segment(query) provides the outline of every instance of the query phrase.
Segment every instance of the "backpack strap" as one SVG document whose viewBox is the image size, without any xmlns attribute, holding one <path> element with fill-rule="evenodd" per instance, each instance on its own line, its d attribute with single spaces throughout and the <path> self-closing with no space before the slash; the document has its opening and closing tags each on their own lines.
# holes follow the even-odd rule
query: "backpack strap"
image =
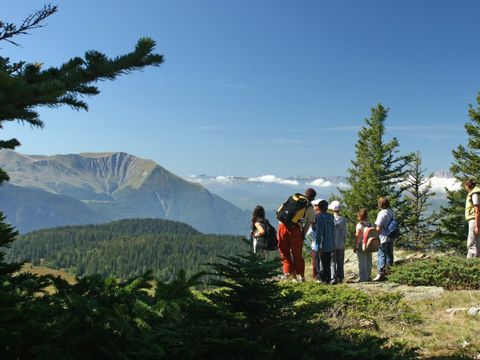
<svg viewBox="0 0 480 360">
<path fill-rule="evenodd" d="M 360 224 L 363 226 L 361 230 L 362 230 L 362 236 L 358 242 L 356 238 L 355 239 L 355 245 L 356 247 L 363 242 L 363 240 L 365 229 L 371 225 L 368 221 L 360 221 Z"/>
<path fill-rule="evenodd" d="M 388 228 L 393 220 L 395 220 L 395 218 L 393 213 L 394 212 L 390 210 L 390 213 L 387 209 L 387 213 L 390 217 L 390 219 L 386 227 L 387 228 Z"/>
</svg>

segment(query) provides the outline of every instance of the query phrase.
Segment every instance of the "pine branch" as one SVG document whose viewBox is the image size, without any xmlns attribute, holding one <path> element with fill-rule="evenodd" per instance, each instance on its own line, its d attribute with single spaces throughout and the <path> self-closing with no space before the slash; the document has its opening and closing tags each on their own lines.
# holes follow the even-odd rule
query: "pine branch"
<svg viewBox="0 0 480 360">
<path fill-rule="evenodd" d="M 6 41 L 16 46 L 19 46 L 19 44 L 11 39 L 15 36 L 28 34 L 31 30 L 43 27 L 45 26 L 44 22 L 48 17 L 52 15 L 58 10 L 57 6 L 53 6 L 49 4 L 44 6 L 44 8 L 26 17 L 20 26 L 18 26 L 12 23 L 8 23 L 0 22 L 0 41 Z"/>
</svg>

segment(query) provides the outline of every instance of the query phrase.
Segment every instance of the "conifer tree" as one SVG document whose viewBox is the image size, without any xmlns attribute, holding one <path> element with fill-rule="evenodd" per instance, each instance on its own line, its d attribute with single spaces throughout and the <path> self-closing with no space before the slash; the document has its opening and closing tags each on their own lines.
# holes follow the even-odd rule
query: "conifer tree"
<svg viewBox="0 0 480 360">
<path fill-rule="evenodd" d="M 155 42 L 149 38 L 143 38 L 138 41 L 133 52 L 116 57 L 112 59 L 97 51 L 87 51 L 84 57 L 74 57 L 58 67 L 52 67 L 44 69 L 41 62 L 29 63 L 24 61 L 12 63 L 8 57 L 0 56 L 0 130 L 5 122 L 16 121 L 29 124 L 35 127 L 42 127 L 43 123 L 37 111 L 38 107 L 59 107 L 65 105 L 77 110 L 88 110 L 88 104 L 81 98 L 100 94 L 99 90 L 94 84 L 99 81 L 116 79 L 120 75 L 129 73 L 135 70 L 139 70 L 147 66 L 159 66 L 163 61 L 162 55 L 153 53 Z M 29 16 L 19 25 L 0 21 L 0 40 L 14 45 L 18 45 L 14 38 L 19 35 L 26 34 L 31 30 L 44 26 L 44 21 L 58 10 L 56 6 L 47 5 L 42 9 Z M 0 149 L 13 149 L 20 145 L 19 141 L 16 138 L 0 141 Z M 0 181 L 8 180 L 8 175 L 0 168 Z"/>
<path fill-rule="evenodd" d="M 348 171 L 347 183 L 351 186 L 346 190 L 339 189 L 346 207 L 345 213 L 352 223 L 356 223 L 356 214 L 360 208 L 366 208 L 369 213 L 369 220 L 373 222 L 378 211 L 377 203 L 379 196 L 388 196 L 393 209 L 402 205 L 401 195 L 405 188 L 401 186 L 406 174 L 405 167 L 409 159 L 409 155 L 405 156 L 399 155 L 399 142 L 395 137 L 386 143 L 385 138 L 385 123 L 389 110 L 379 103 L 376 107 L 372 108 L 370 117 L 365 120 L 365 124 L 358 134 L 358 140 L 355 146 L 356 158 L 351 161 L 352 166 Z M 401 218 L 396 219 L 401 222 Z M 350 227 L 351 232 L 354 227 Z"/>
<path fill-rule="evenodd" d="M 42 127 L 43 123 L 37 111 L 40 107 L 56 108 L 65 105 L 77 110 L 87 110 L 88 106 L 81 98 L 99 94 L 99 90 L 95 85 L 96 81 L 113 80 L 119 76 L 149 66 L 159 66 L 163 61 L 163 56 L 154 53 L 155 42 L 149 38 L 141 38 L 131 53 L 110 59 L 98 51 L 88 51 L 84 57 L 74 57 L 58 67 L 43 68 L 41 62 L 31 63 L 23 61 L 12 63 L 8 57 L 0 56 L 0 130 L 7 122 L 16 121 L 36 127 Z M 13 227 L 6 223 L 4 215 L 0 211 L 0 331 L 1 335 L 0 352 L 6 358 L 22 358 L 45 357 L 56 358 L 73 357 L 60 352 L 56 353 L 54 344 L 59 344 L 62 339 L 69 348 L 75 349 L 73 337 L 69 337 L 65 332 L 72 329 L 72 321 L 63 321 L 57 317 L 56 309 L 65 313 L 63 320 L 75 316 L 75 312 L 66 312 L 66 302 L 72 302 L 72 309 L 86 310 L 86 297 L 82 299 L 68 296 L 63 300 L 53 300 L 44 290 L 54 282 L 60 294 L 62 288 L 70 291 L 81 287 L 69 287 L 66 283 L 47 276 L 37 276 L 27 273 L 14 275 L 20 268 L 21 264 L 5 262 L 5 249 L 11 245 L 17 234 Z M 113 315 L 110 319 L 96 322 L 84 313 L 79 318 L 98 326 L 94 329 L 78 326 L 80 335 L 88 334 L 97 339 L 98 354 L 105 353 L 110 344 L 105 336 L 101 336 L 96 330 L 109 328 L 103 324 L 109 324 L 112 336 L 108 339 L 121 343 L 125 338 L 121 339 L 117 334 L 134 334 L 131 324 L 138 324 L 138 316 L 134 316 L 128 324 L 125 320 L 117 329 L 113 322 L 121 323 L 127 316 L 118 315 L 121 307 L 129 309 L 133 307 L 129 302 L 136 303 L 136 296 L 128 294 L 125 304 L 117 305 L 110 300 L 107 307 Z M 0 42 L 18 45 L 15 37 L 28 33 L 32 30 L 43 27 L 46 19 L 58 11 L 56 6 L 48 5 L 29 16 L 19 25 L 0 21 Z M 21 144 L 16 138 L 0 141 L 0 149 L 14 149 Z M 99 311 L 99 296 L 93 298 L 94 306 L 89 304 L 88 308 L 98 315 Z M 0 185 L 8 179 L 8 174 L 0 168 Z M 88 348 L 92 344 L 87 342 L 87 346 L 79 346 L 88 358 Z M 117 357 L 126 353 L 112 347 L 112 353 L 119 352 Z M 134 351 L 124 340 L 125 347 Z M 138 348 L 146 347 L 143 342 Z M 118 295 L 112 291 L 112 298 Z"/>
<path fill-rule="evenodd" d="M 454 250 L 461 254 L 466 254 L 466 242 L 468 231 L 468 224 L 465 218 L 465 199 L 467 194 L 466 190 L 462 188 L 458 190 L 451 190 L 445 189 L 448 203 L 447 206 L 442 206 L 439 215 L 439 222 L 435 236 L 440 240 L 436 246 L 441 250 Z"/>
<path fill-rule="evenodd" d="M 96 51 L 88 51 L 83 58 L 76 57 L 59 66 L 43 69 L 41 63 L 28 63 L 23 61 L 12 63 L 8 57 L 0 56 L 0 130 L 7 122 L 16 121 L 29 124 L 35 127 L 42 127 L 43 123 L 37 111 L 38 107 L 59 107 L 65 104 L 77 110 L 89 108 L 81 97 L 100 94 L 98 88 L 94 86 L 95 82 L 103 80 L 114 80 L 117 76 L 152 65 L 157 66 L 163 62 L 163 56 L 153 53 L 155 42 L 147 37 L 139 40 L 133 52 L 111 59 Z M 21 264 L 5 263 L 5 251 L 15 239 L 17 232 L 5 220 L 4 214 L 0 212 L 0 298 L 4 299 L 2 306 L 8 316 L 0 315 L 1 324 L 5 324 L 15 318 L 15 312 L 22 311 L 18 304 L 31 302 L 45 286 L 46 278 L 25 274 L 21 276 L 13 276 L 20 268 Z M 15 39 L 18 35 L 27 34 L 31 30 L 42 27 L 46 19 L 57 11 L 57 6 L 48 5 L 29 16 L 19 25 L 0 21 L 0 42 L 18 45 Z M 0 149 L 14 149 L 21 144 L 16 138 L 0 141 Z M 0 167 L 0 185 L 9 179 L 7 173 Z"/>
<path fill-rule="evenodd" d="M 431 183 L 432 174 L 427 177 L 423 176 L 425 171 L 422 167 L 421 155 L 419 151 L 412 155 L 412 160 L 407 166 L 407 173 L 405 189 L 404 222 L 405 234 L 401 239 L 400 244 L 408 248 L 423 249 L 429 245 L 433 239 L 433 226 L 435 219 L 435 213 L 427 217 L 426 212 L 430 204 L 429 199 L 436 194 L 431 191 L 432 184 Z"/>
<path fill-rule="evenodd" d="M 210 299 L 224 308 L 226 312 L 237 315 L 237 321 L 244 321 L 248 332 L 253 336 L 257 336 L 261 329 L 273 323 L 281 314 L 280 310 L 285 303 L 277 283 L 271 280 L 279 271 L 279 259 L 263 261 L 261 256 L 250 250 L 248 254 L 228 257 L 220 257 L 225 263 L 208 264 L 214 269 L 213 275 L 217 278 L 210 282 L 221 289 L 218 293 L 209 294 Z"/>
<path fill-rule="evenodd" d="M 135 70 L 139 70 L 147 66 L 159 66 L 163 61 L 162 55 L 153 53 L 155 42 L 149 38 L 142 38 L 138 42 L 133 52 L 111 59 L 97 51 L 87 51 L 84 57 L 74 57 L 58 67 L 43 68 L 40 62 L 34 63 L 20 62 L 12 63 L 8 57 L 0 56 L 0 129 L 4 127 L 6 122 L 16 121 L 29 124 L 35 127 L 42 127 L 43 123 L 37 111 L 38 107 L 59 107 L 65 105 L 77 110 L 88 110 L 88 104 L 81 98 L 99 94 L 99 90 L 94 84 L 99 81 L 106 80 L 114 80 L 120 75 L 129 73 Z M 29 16 L 19 25 L 0 21 L 0 40 L 14 45 L 18 45 L 15 39 L 18 35 L 26 34 L 30 31 L 44 26 L 45 20 L 57 11 L 57 6 L 48 5 Z M 0 149 L 15 149 L 21 143 L 16 139 L 0 140 Z M 7 173 L 0 167 L 0 184 L 9 179 Z M 0 243 L 7 244 L 11 241 L 6 237 L 2 237 Z M 0 218 L 0 223 L 3 223 L 3 218 Z"/>
<path fill-rule="evenodd" d="M 470 104 L 468 109 L 469 121 L 464 125 L 468 139 L 466 146 L 460 145 L 456 149 L 452 151 L 454 161 L 450 169 L 453 176 L 460 182 L 472 177 L 480 180 L 480 96 L 480 92 L 476 98 L 477 102 L 476 108 Z M 463 187 L 459 190 L 451 191 L 447 190 L 448 206 L 442 207 L 440 215 L 440 224 L 438 230 L 438 235 L 442 240 L 441 247 L 445 249 L 452 248 L 462 253 L 466 253 L 466 242 L 468 231 L 468 225 L 464 217 L 466 192 Z"/>
</svg>

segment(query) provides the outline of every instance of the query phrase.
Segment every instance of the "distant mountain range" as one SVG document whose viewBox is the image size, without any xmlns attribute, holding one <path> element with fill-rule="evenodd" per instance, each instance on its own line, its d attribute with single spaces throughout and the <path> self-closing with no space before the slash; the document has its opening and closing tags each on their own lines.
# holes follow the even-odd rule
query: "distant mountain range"
<svg viewBox="0 0 480 360">
<path fill-rule="evenodd" d="M 193 175 L 186 178 L 190 181 L 198 183 L 202 185 L 212 192 L 222 197 L 243 209 L 251 210 L 258 204 L 262 205 L 272 214 L 288 196 L 294 192 L 299 192 L 303 193 L 306 188 L 313 187 L 317 192 L 317 198 L 329 199 L 331 195 L 339 195 L 339 189 L 343 189 L 348 187 L 346 178 L 341 176 L 299 176 L 283 178 L 272 175 L 265 175 L 257 177 L 223 176 L 213 176 L 212 175 Z M 435 173 L 431 179 L 432 189 L 436 194 L 432 200 L 432 207 L 437 208 L 446 202 L 445 188 L 453 189 L 458 187 L 459 185 L 450 173 L 446 171 L 440 171 Z"/>
<path fill-rule="evenodd" d="M 348 187 L 345 177 L 337 176 L 301 176 L 282 178 L 272 175 L 254 177 L 198 175 L 182 178 L 168 171 L 153 161 L 141 159 L 125 153 L 90 153 L 50 156 L 26 155 L 3 149 L 0 153 L 0 166 L 10 175 L 11 181 L 0 188 L 0 210 L 6 214 L 7 220 L 24 233 L 36 229 L 66 225 L 95 224 L 127 218 L 160 218 L 184 222 L 205 233 L 234 234 L 247 234 L 251 212 L 256 205 L 264 206 L 270 219 L 274 220 L 274 212 L 289 195 L 295 192 L 303 192 L 309 186 L 317 190 L 317 198 L 327 199 L 333 194 L 338 194 L 338 189 Z M 448 172 L 437 172 L 432 179 L 433 190 L 438 194 L 432 200 L 432 210 L 445 203 L 444 187 L 454 188 L 458 185 Z"/>
<path fill-rule="evenodd" d="M 10 177 L 10 182 L 0 187 L 0 208 L 6 215 L 9 222 L 23 232 L 60 225 L 93 224 L 127 218 L 161 218 L 184 222 L 205 233 L 242 234 L 248 232 L 249 218 L 250 214 L 211 192 L 201 185 L 181 178 L 152 161 L 141 159 L 125 153 L 90 153 L 48 156 L 34 155 L 25 155 L 9 150 L 1 150 L 0 155 L 0 167 L 7 171 Z"/>
</svg>

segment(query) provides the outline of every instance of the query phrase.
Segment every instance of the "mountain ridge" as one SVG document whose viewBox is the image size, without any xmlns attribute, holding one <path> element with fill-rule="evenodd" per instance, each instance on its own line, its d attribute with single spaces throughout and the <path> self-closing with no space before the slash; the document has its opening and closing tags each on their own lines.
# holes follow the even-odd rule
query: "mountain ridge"
<svg viewBox="0 0 480 360">
<path fill-rule="evenodd" d="M 133 217 L 161 218 L 185 222 L 204 232 L 241 234 L 248 225 L 247 213 L 218 196 L 211 193 L 200 184 L 187 181 L 164 168 L 151 160 L 145 160 L 123 152 L 107 153 L 91 153 L 56 155 L 23 155 L 11 150 L 1 150 L 0 155 L 0 166 L 10 175 L 10 184 L 16 186 L 15 193 L 19 194 L 17 188 L 32 189 L 55 195 L 65 196 L 79 201 L 105 220 L 116 220 Z M 9 211 L 5 211 L 8 219 L 16 226 L 22 229 L 27 225 L 16 220 L 19 209 L 10 206 Z M 78 223 L 74 221 L 58 224 L 46 223 L 44 227 L 63 225 L 74 225 Z M 2 188 L 0 193 L 11 192 L 12 188 Z M 41 204 L 28 204 L 32 207 L 41 207 Z M 93 215 L 91 223 L 99 223 Z M 45 197 L 46 201 L 53 201 L 52 197 Z"/>
</svg>

